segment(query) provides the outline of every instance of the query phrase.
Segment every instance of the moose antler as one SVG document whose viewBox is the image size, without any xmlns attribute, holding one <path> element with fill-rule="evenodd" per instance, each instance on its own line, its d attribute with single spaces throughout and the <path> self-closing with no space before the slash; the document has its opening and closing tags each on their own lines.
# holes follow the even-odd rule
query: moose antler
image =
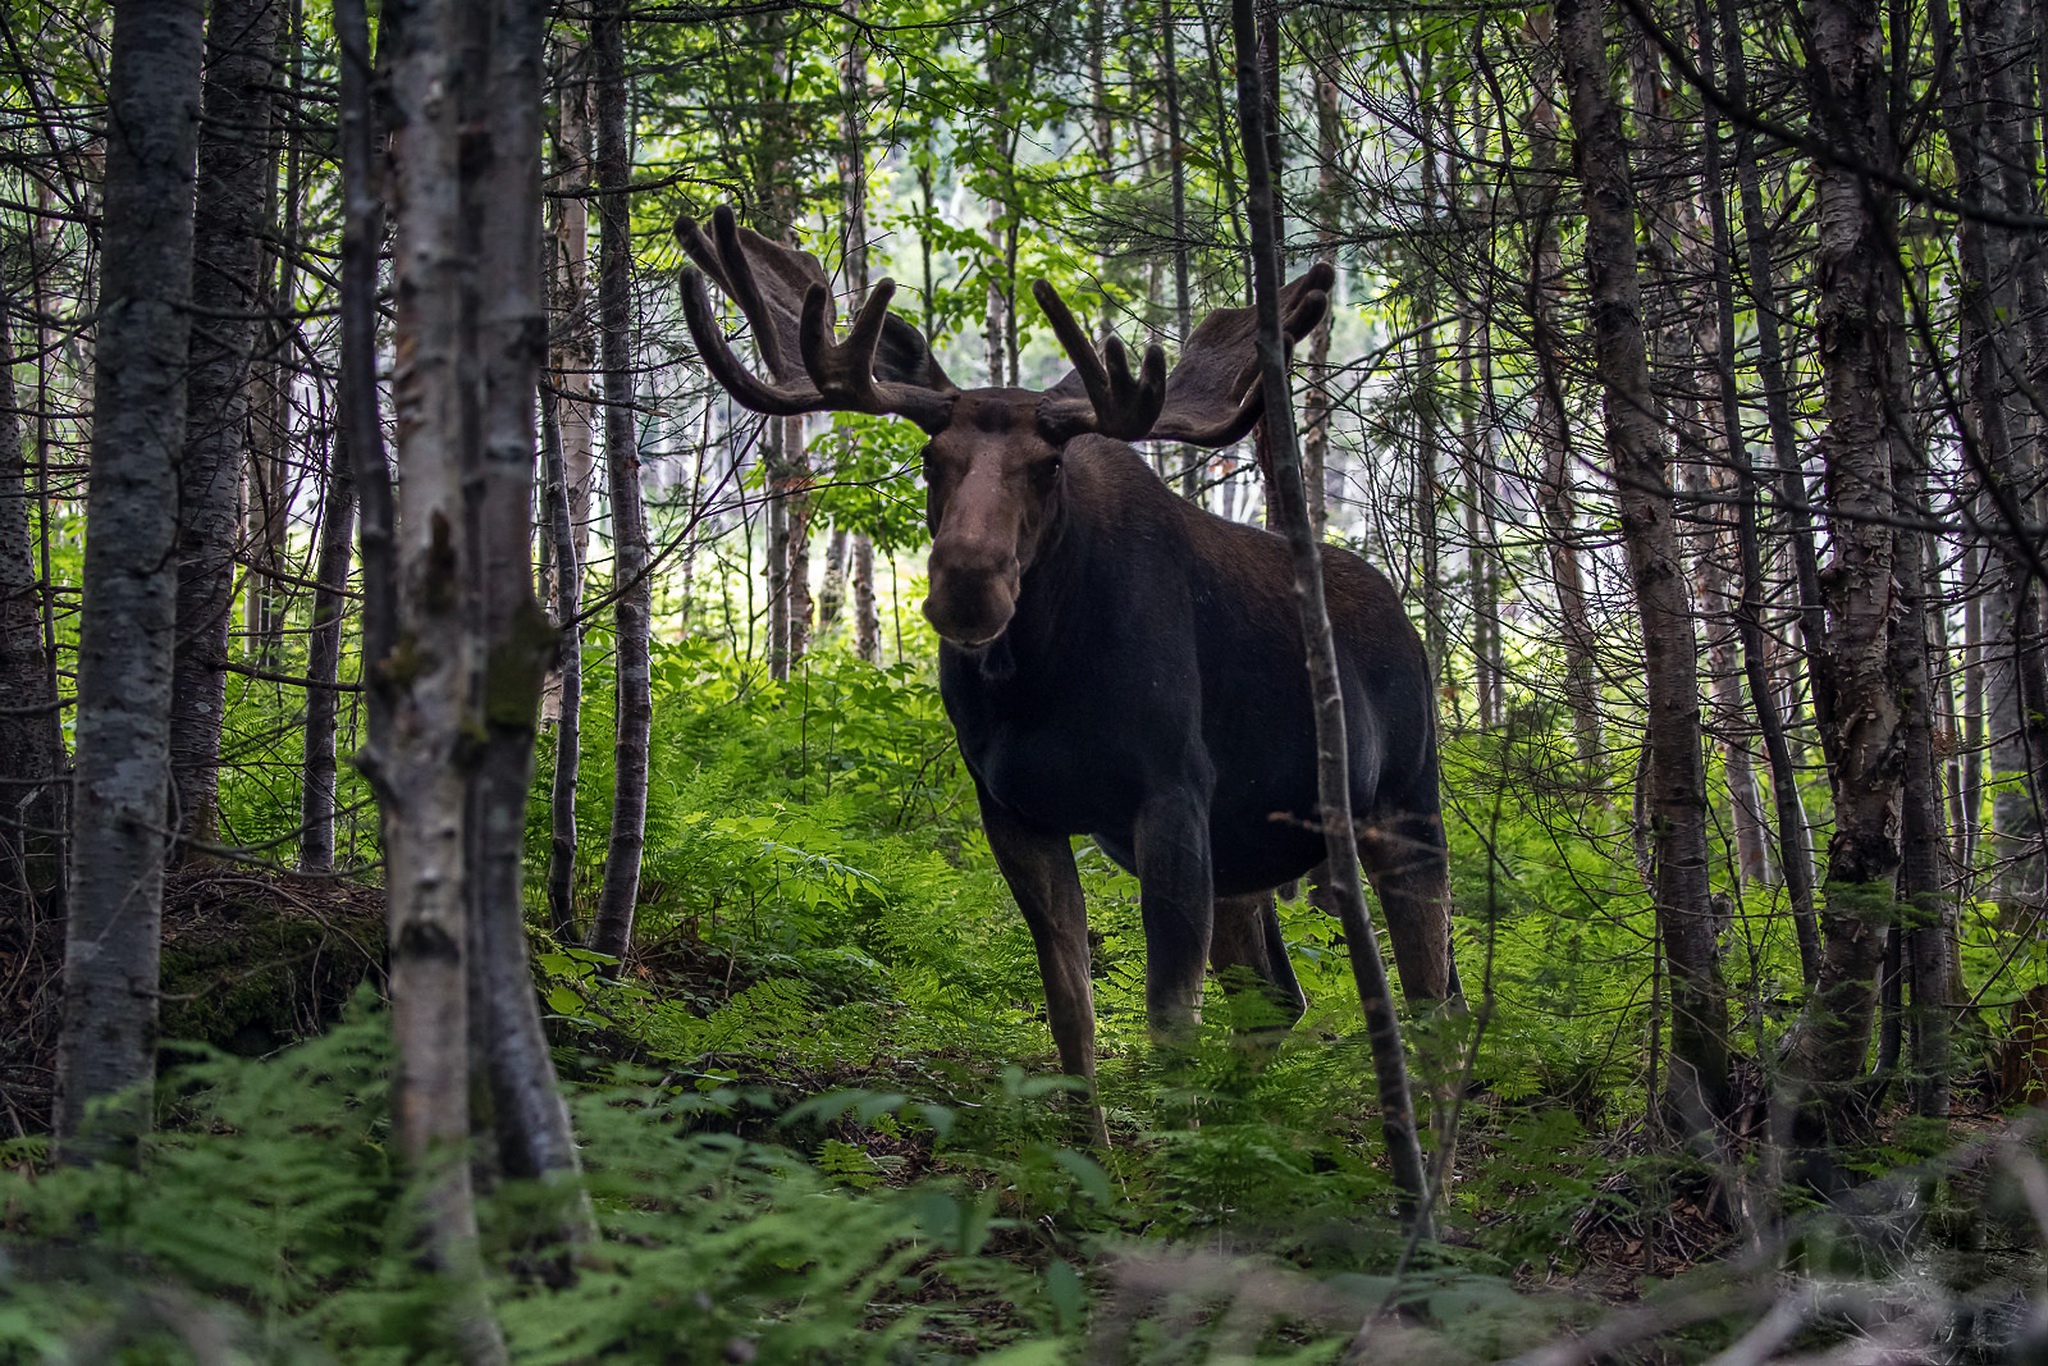
<svg viewBox="0 0 2048 1366">
<path fill-rule="evenodd" d="M 1157 344 L 1146 347 L 1138 377 L 1132 377 L 1124 345 L 1112 334 L 1099 353 L 1054 287 L 1042 278 L 1031 289 L 1072 363 L 1089 402 L 1086 409 L 1072 403 L 1049 405 L 1042 411 L 1049 425 L 1071 436 L 1087 430 L 1120 440 L 1139 440 L 1149 434 L 1165 402 L 1166 376 L 1163 350 Z"/>
<path fill-rule="evenodd" d="M 1263 391 L 1258 381 L 1255 308 L 1214 310 L 1191 333 L 1167 385 L 1164 409 L 1149 435 L 1151 439 L 1176 441 L 1205 448 L 1226 446 L 1246 437 L 1263 413 Z M 1280 302 L 1285 337 L 1290 346 L 1308 334 L 1324 316 L 1335 271 L 1327 262 L 1319 262 L 1284 288 Z"/>
<path fill-rule="evenodd" d="M 710 236 L 686 217 L 675 228 L 684 249 L 701 269 L 685 269 L 682 279 L 686 319 L 699 351 L 715 379 L 746 408 L 778 417 L 833 410 L 905 416 L 930 432 L 944 428 L 956 391 L 932 359 L 923 335 L 888 311 L 894 282 L 881 280 L 855 316 L 844 341 L 834 341 L 836 312 L 822 268 L 811 254 L 778 245 L 739 224 L 728 206 L 714 210 Z M 704 283 L 707 273 L 736 301 L 754 333 L 756 346 L 773 382 L 755 376 L 733 353 L 714 315 Z"/>
<path fill-rule="evenodd" d="M 1165 374 L 1163 354 L 1158 346 L 1148 346 L 1138 378 L 1132 377 L 1123 345 L 1112 336 L 1099 354 L 1056 291 L 1042 279 L 1032 289 L 1076 371 L 1049 391 L 1040 417 L 1049 429 L 1069 435 L 1092 431 L 1126 441 L 1164 440 L 1211 448 L 1233 444 L 1249 433 L 1263 413 L 1263 393 L 1258 383 L 1255 309 L 1248 308 L 1213 310 L 1192 332 L 1170 377 Z M 1305 336 L 1324 316 L 1335 271 L 1326 263 L 1318 263 L 1284 289 L 1281 300 L 1284 333 L 1290 345 Z M 1088 396 L 1085 404 L 1074 395 L 1076 384 Z"/>
</svg>

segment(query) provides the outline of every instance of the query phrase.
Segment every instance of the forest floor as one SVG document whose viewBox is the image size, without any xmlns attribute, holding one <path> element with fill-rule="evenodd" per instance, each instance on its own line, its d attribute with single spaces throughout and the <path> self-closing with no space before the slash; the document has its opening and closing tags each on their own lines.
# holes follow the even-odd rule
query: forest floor
<svg viewBox="0 0 2048 1366">
<path fill-rule="evenodd" d="M 1282 909 L 1318 1007 L 1276 1050 L 1250 1049 L 1218 1018 L 1191 1059 L 1163 1062 L 1133 1023 L 1139 944 L 1117 873 L 1083 867 L 1105 909 L 1097 962 L 1111 1149 L 1082 1143 L 1079 1102 L 1057 1082 L 1028 947 L 973 851 L 934 861 L 929 836 L 835 845 L 830 826 L 730 812 L 677 823 L 667 852 L 654 859 L 643 942 L 628 972 L 536 936 L 535 971 L 616 1245 L 685 1261 L 663 1276 L 732 1281 L 713 1323 L 789 1322 L 851 1295 L 862 1335 L 912 1330 L 923 1351 L 961 1358 L 1057 1336 L 1101 1345 L 1100 1360 L 1179 1361 L 1193 1348 L 1320 1351 L 1371 1321 L 1375 1355 L 1454 1364 L 1501 1360 L 1586 1328 L 1637 1333 L 1625 1360 L 1693 1361 L 1726 1347 L 1796 1287 L 1831 1286 L 1817 1343 L 1896 1326 L 1964 1346 L 1928 1360 L 2001 1360 L 2042 1272 L 2039 1229 L 2015 1181 L 2038 1169 L 1984 1075 L 1958 1086 L 1957 1115 L 1935 1135 L 1891 1107 L 1843 1158 L 1840 1215 L 1817 1207 L 1767 1234 L 1744 1231 L 1739 1191 L 1758 1187 L 1765 1153 L 1740 1138 L 1718 1165 L 1686 1158 L 1648 1124 L 1638 1088 L 1510 1046 L 1468 1081 L 1434 1247 L 1407 1248 L 1392 1208 L 1362 1058 L 1323 920 L 1307 908 Z M 304 1144 L 305 1192 L 258 1202 L 359 1200 L 355 1238 L 385 1221 L 391 1175 L 379 1165 L 349 1194 L 330 1193 L 332 1154 L 381 1152 L 382 891 L 357 881 L 217 866 L 173 873 L 164 911 L 164 1063 L 200 1080 L 172 1087 L 166 1119 L 202 1144 L 284 1120 L 264 1144 Z M 52 936 L 19 922 L 0 943 L 0 1075 L 17 1148 L 44 1127 L 55 1026 Z M 342 1261 L 296 1290 L 235 1290 L 239 1304 L 305 1295 L 294 1330 L 318 1321 L 336 1286 L 374 1287 L 380 1275 Z M 509 1331 L 539 1342 L 568 1308 L 508 1300 Z M 808 1260 L 836 1240 L 850 1249 L 837 1286 Z M 20 1194 L 0 1200 L 0 1236 L 28 1229 Z M 599 1337 L 633 1358 L 657 1332 Z M 252 1286 L 273 1272 L 207 1272 L 200 1279 Z M 745 896 L 731 869 L 779 869 Z M 211 1084 L 232 1099 L 217 1113 L 192 1100 Z M 655 1233 L 637 1222 L 660 1207 L 677 1222 Z M 167 1265 L 188 1254 L 141 1239 Z M 297 1250 L 263 1265 L 319 1264 Z M 771 1359 L 809 1360 L 800 1344 Z"/>
<path fill-rule="evenodd" d="M 242 1057 L 261 1057 L 333 1025 L 364 980 L 383 986 L 383 890 L 348 878 L 318 877 L 218 864 L 175 870 L 167 875 L 163 907 L 160 1035 L 170 1046 L 163 1062 L 175 1062 L 178 1044 L 200 1043 Z M 0 920 L 0 1094 L 6 1097 L 0 1116 L 14 1138 L 47 1131 L 60 1012 L 61 937 L 52 921 L 24 917 Z"/>
</svg>

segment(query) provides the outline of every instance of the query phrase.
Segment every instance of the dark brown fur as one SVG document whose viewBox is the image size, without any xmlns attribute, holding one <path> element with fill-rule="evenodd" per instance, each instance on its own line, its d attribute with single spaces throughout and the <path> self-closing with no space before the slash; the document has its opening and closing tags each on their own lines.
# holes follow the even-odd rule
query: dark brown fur
<svg viewBox="0 0 2048 1366">
<path fill-rule="evenodd" d="M 1087 436 L 1056 450 L 1042 439 L 969 437 L 952 428 L 935 438 L 928 457 L 934 591 L 926 610 L 941 630 L 941 692 L 975 782 L 988 836 L 1034 935 L 1064 1069 L 1093 1076 L 1093 1020 L 1085 919 L 1069 836 L 1084 834 L 1139 878 L 1148 954 L 1148 1015 L 1161 1034 L 1179 1036 L 1195 1021 L 1203 966 L 1248 968 L 1292 1019 L 1305 1004 L 1287 961 L 1269 890 L 1320 862 L 1312 714 L 1289 557 L 1280 537 L 1212 516 L 1171 493 L 1129 445 Z M 1380 898 L 1404 987 L 1414 1000 L 1455 996 L 1432 700 L 1423 648 L 1388 581 L 1352 554 L 1330 547 L 1324 567 L 1343 683 L 1360 851 Z"/>
</svg>

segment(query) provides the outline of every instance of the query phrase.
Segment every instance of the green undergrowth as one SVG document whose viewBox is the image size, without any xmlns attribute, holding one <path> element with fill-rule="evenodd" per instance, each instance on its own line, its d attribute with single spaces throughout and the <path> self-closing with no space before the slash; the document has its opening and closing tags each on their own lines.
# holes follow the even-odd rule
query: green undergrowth
<svg viewBox="0 0 2048 1366">
<path fill-rule="evenodd" d="M 1219 1335 L 1245 1337 L 1261 1358 L 1329 1361 L 1364 1319 L 1389 1305 L 1407 1331 L 1428 1331 L 1437 1361 L 1477 1361 L 1531 1345 L 1585 1313 L 1583 1304 L 1524 1296 L 1473 1258 L 1426 1257 L 1396 1279 L 1401 1244 L 1385 1211 L 1388 1194 L 1368 1155 L 1307 1143 L 1287 1125 L 1252 1117 L 1260 1101 L 1230 1047 L 1200 1050 L 1153 1084 L 1182 1122 L 1094 1152 L 1064 1142 L 1055 1081 L 1009 1068 L 975 1097 L 944 1105 L 897 1092 L 833 1091 L 784 1107 L 764 1087 L 679 1085 L 672 1076 L 631 1066 L 573 1091 L 573 1109 L 603 1241 L 573 1263 L 532 1240 L 555 1206 L 543 1191 L 511 1184 L 487 1190 L 481 1209 L 489 1290 L 515 1361 L 1063 1361 L 1092 1321 L 1121 1361 L 1183 1360 Z M 342 1025 L 271 1058 L 251 1061 L 202 1049 L 167 1077 L 159 1129 L 148 1141 L 141 1171 L 46 1169 L 21 1145 L 0 1185 L 0 1361 L 437 1361 L 451 1359 L 445 1290 L 413 1254 L 412 1198 L 392 1159 L 387 1104 L 388 1022 L 368 995 Z"/>
<path fill-rule="evenodd" d="M 1411 1248 L 1396 1216 L 1358 1008 L 1336 922 L 1296 898 L 1279 911 L 1310 1013 L 1277 1039 L 1262 1000 L 1210 988 L 1201 1035 L 1179 1051 L 1153 1046 L 1143 1027 L 1143 941 L 1135 880 L 1077 840 L 1091 920 L 1108 1149 L 1085 1144 L 1086 1104 L 1057 1073 L 1032 945 L 990 855 L 925 662 L 878 670 L 826 651 L 784 683 L 703 640 L 657 646 L 653 774 L 636 957 L 625 968 L 541 932 L 551 736 L 544 737 L 528 840 L 536 972 L 605 1240 L 572 1268 L 532 1243 L 549 1210 L 540 1192 L 485 1183 L 482 1223 L 491 1293 L 516 1361 L 1060 1361 L 1337 1360 L 1369 1317 L 1382 1353 L 1447 1364 L 1512 1357 L 1598 1315 L 1600 1298 L 1631 1295 L 1740 1247 L 1719 1184 L 1731 1176 L 1677 1152 L 1645 1127 L 1653 997 L 1652 917 L 1621 813 L 1586 795 L 1557 726 L 1453 738 L 1445 759 L 1461 967 L 1472 1014 L 1406 1021 L 1425 1126 L 1456 1110 L 1459 1138 L 1436 1214 L 1441 1242 Z M 0 1361 L 442 1360 L 440 1287 L 413 1255 L 409 1196 L 388 1149 L 386 1021 L 368 995 L 344 1024 L 261 1059 L 203 1051 L 171 1077 L 141 1174 L 49 1170 L 36 1143 L 14 1144 L 0 1186 Z M 1781 897 L 1766 888 L 1731 903 L 1727 933 L 1737 1033 L 1752 1058 L 1769 1058 L 1798 1004 L 1798 964 Z M 584 722 L 578 891 L 586 914 L 601 870 L 611 774 L 608 657 L 596 636 Z M 1706 1316 L 1659 1360 L 1697 1359 L 1731 1340 L 1741 1316 Z M 1946 1135 L 1915 1130 L 1855 1155 L 1870 1173 L 1942 1146 Z M 1930 1186 L 1929 1222 L 1977 1230 L 1961 1197 Z M 1965 917 L 1974 970 L 2003 943 L 1993 922 Z"/>
</svg>

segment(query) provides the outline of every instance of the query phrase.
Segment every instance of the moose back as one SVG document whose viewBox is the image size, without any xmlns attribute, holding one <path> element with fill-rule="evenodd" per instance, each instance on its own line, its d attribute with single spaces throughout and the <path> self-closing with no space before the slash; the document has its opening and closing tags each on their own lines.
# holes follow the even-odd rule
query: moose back
<svg viewBox="0 0 2048 1366">
<path fill-rule="evenodd" d="M 1160 348 L 1149 347 L 1137 374 L 1114 338 L 1099 351 L 1043 280 L 1033 290 L 1075 368 L 1051 390 L 955 387 L 916 328 L 887 310 L 894 285 L 883 280 L 838 341 L 827 279 L 815 258 L 745 230 L 721 207 L 707 233 L 686 219 L 677 232 L 698 270 L 685 271 L 683 301 L 696 345 L 715 378 L 743 405 L 774 416 L 838 410 L 905 416 L 929 435 L 923 463 L 932 543 L 925 613 L 941 637 L 940 692 L 976 789 L 989 842 L 1034 939 L 1063 1070 L 1093 1082 L 1094 1022 L 1086 915 L 1070 837 L 1083 833 L 1140 880 L 1148 1017 L 1156 1033 L 1176 1038 L 1196 1024 L 1204 966 L 1246 968 L 1291 1020 L 1306 1006 L 1288 963 L 1270 891 L 1321 862 L 1314 727 L 1287 547 L 1278 536 L 1211 515 L 1172 493 L 1128 442 L 1218 447 L 1243 439 L 1260 417 L 1252 309 L 1216 310 L 1192 333 L 1170 378 Z M 1325 548 L 1326 592 L 1339 655 L 1361 859 L 1382 905 L 1403 987 L 1412 1000 L 1444 1000 L 1455 994 L 1433 701 L 1425 652 L 1389 581 L 1354 555 Z M 1287 287 L 1282 310 L 1290 342 L 1306 334 L 1326 311 L 1330 269 L 1319 265 Z M 708 301 L 707 274 L 740 305 L 769 378 L 757 377 L 731 351 Z"/>
</svg>

